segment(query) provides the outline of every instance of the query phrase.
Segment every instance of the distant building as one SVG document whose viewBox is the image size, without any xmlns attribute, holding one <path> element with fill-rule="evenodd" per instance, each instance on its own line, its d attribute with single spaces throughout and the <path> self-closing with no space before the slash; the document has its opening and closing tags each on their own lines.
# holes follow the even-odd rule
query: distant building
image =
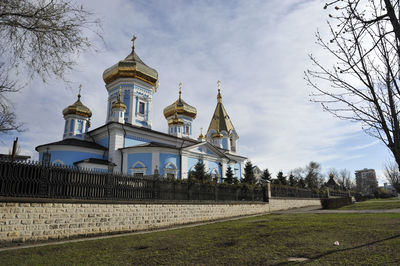
<svg viewBox="0 0 400 266">
<path fill-rule="evenodd" d="M 331 174 L 330 173 L 328 182 L 326 182 L 326 186 L 330 188 L 330 189 L 334 189 L 335 190 L 340 188 L 338 187 L 340 187 L 338 183 L 335 179 L 333 174 Z"/>
<path fill-rule="evenodd" d="M 376 177 L 376 173 L 374 169 L 369 169 L 365 168 L 362 170 L 357 170 L 355 171 L 356 183 L 356 189 L 363 195 L 369 195 L 374 193 L 378 188 L 378 183 Z"/>
</svg>

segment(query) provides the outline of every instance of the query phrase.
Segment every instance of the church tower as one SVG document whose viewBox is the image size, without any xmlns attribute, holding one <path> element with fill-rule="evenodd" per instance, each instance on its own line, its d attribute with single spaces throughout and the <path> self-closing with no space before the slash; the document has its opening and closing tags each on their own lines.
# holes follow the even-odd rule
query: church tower
<svg viewBox="0 0 400 266">
<path fill-rule="evenodd" d="M 239 137 L 237 134 L 235 129 L 231 121 L 229 116 L 222 103 L 222 97 L 220 91 L 220 81 L 217 81 L 218 87 L 217 104 L 206 135 L 206 140 L 216 146 L 222 148 L 231 152 L 236 153 L 237 141 Z"/>
<path fill-rule="evenodd" d="M 183 100 L 181 96 L 182 92 L 182 82 L 179 85 L 179 98 L 172 104 L 166 107 L 163 112 L 165 117 L 168 122 L 168 133 L 175 136 L 180 137 L 192 137 L 192 124 L 194 119 L 196 118 L 197 112 L 196 108 L 188 104 Z"/>
<path fill-rule="evenodd" d="M 103 79 L 106 84 L 106 88 L 108 92 L 108 102 L 107 107 L 106 122 L 114 121 L 113 116 L 112 104 L 117 101 L 117 98 L 120 97 L 120 101 L 125 105 L 124 118 L 124 122 L 129 124 L 151 128 L 151 114 L 152 98 L 158 87 L 158 74 L 156 70 L 148 66 L 140 59 L 135 50 L 135 43 L 136 37 L 133 35 L 131 53 L 124 59 L 104 71 L 103 75 Z"/>
<path fill-rule="evenodd" d="M 80 96 L 81 84 L 80 86 L 77 101 L 63 110 L 63 114 L 65 121 L 65 125 L 64 130 L 63 139 L 72 138 L 83 139 L 85 138 L 85 134 L 90 126 L 90 118 L 92 114 L 89 108 L 82 104 L 81 100 L 80 102 L 81 94 Z"/>
</svg>

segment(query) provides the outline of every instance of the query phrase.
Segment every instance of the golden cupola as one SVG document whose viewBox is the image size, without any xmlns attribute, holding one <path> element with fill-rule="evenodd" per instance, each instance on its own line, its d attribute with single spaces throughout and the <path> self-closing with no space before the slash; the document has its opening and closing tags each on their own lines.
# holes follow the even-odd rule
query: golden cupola
<svg viewBox="0 0 400 266">
<path fill-rule="evenodd" d="M 196 108 L 188 104 L 183 100 L 181 96 L 182 92 L 181 91 L 182 83 L 180 83 L 179 86 L 179 98 L 172 104 L 166 107 L 163 112 L 166 119 L 168 119 L 171 117 L 175 117 L 175 114 L 185 116 L 195 120 L 197 113 L 197 112 Z"/>
<path fill-rule="evenodd" d="M 78 97 L 78 99 L 74 104 L 70 105 L 63 110 L 63 113 L 64 117 L 68 115 L 75 115 L 82 116 L 86 118 L 90 118 L 92 116 L 92 112 L 91 111 L 87 106 L 83 105 L 81 101 L 80 100 L 81 96 L 79 92 Z"/>
<path fill-rule="evenodd" d="M 154 69 L 146 65 L 138 56 L 135 51 L 135 47 L 134 42 L 136 38 L 134 35 L 132 41 L 133 42 L 132 47 L 132 51 L 125 59 L 120 61 L 116 64 L 105 70 L 103 74 L 103 79 L 106 84 L 109 84 L 116 80 L 120 78 L 136 78 L 145 82 L 153 86 L 157 86 L 158 76 L 158 72 Z"/>
<path fill-rule="evenodd" d="M 181 95 L 182 93 L 182 82 L 179 85 L 179 98 L 172 104 L 163 109 L 163 113 L 168 122 L 168 133 L 175 136 L 180 137 L 192 137 L 192 121 L 196 118 L 197 112 L 196 108 L 188 104 L 183 100 Z"/>
<path fill-rule="evenodd" d="M 82 86 L 80 85 L 77 101 L 71 105 L 70 105 L 63 110 L 63 114 L 65 121 L 64 132 L 63 137 L 64 139 L 68 138 L 72 138 L 85 139 L 85 135 L 88 130 L 90 126 L 90 117 L 93 115 L 89 108 L 82 104 L 80 100 L 81 97 L 80 92 Z"/>
</svg>

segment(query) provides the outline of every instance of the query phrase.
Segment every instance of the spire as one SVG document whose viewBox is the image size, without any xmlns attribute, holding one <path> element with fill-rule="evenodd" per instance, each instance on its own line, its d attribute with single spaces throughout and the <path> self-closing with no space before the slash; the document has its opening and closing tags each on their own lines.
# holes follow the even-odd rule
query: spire
<svg viewBox="0 0 400 266">
<path fill-rule="evenodd" d="M 220 91 L 220 87 L 221 83 L 218 79 L 217 85 L 218 87 L 217 104 L 207 132 L 207 136 L 209 134 L 210 130 L 214 130 L 214 134 L 219 137 L 222 131 L 226 131 L 229 135 L 233 129 L 234 131 L 234 127 L 222 103 L 222 97 Z"/>
<path fill-rule="evenodd" d="M 134 43 L 137 37 L 134 35 L 133 36 L 131 40 L 132 42 L 132 54 L 134 52 L 135 48 L 135 44 Z"/>
<path fill-rule="evenodd" d="M 81 96 L 81 92 L 82 84 L 80 84 L 79 87 L 78 97 L 78 101 L 80 101 Z"/>
<path fill-rule="evenodd" d="M 182 86 L 182 82 L 180 82 L 179 85 L 179 100 L 181 100 Z"/>
<path fill-rule="evenodd" d="M 218 103 L 221 103 L 222 101 L 222 97 L 220 93 L 220 90 L 221 82 L 219 79 L 217 82 L 218 92 L 217 99 Z"/>
</svg>

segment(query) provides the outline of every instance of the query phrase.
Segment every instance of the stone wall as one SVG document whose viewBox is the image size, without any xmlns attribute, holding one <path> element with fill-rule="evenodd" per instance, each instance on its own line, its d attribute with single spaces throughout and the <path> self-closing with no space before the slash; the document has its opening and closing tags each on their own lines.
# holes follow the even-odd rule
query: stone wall
<svg viewBox="0 0 400 266">
<path fill-rule="evenodd" d="M 292 208 L 319 205 L 321 200 L 314 199 L 274 198 L 268 203 L 217 203 L 213 202 L 205 203 L 194 202 L 178 203 L 135 203 L 129 204 L 120 202 L 116 203 L 92 202 L 81 203 L 77 202 L 64 203 L 59 199 L 58 203 L 48 202 L 29 202 L 25 201 L 15 202 L 0 201 L 0 243 L 4 244 L 14 242 L 34 241 L 75 237 L 93 235 L 154 229 L 175 225 L 215 220 L 226 218 L 265 213 Z"/>
<path fill-rule="evenodd" d="M 319 198 L 310 199 L 306 198 L 270 198 L 269 201 L 270 211 L 286 210 L 287 209 L 303 207 L 314 206 L 321 206 L 321 203 Z"/>
<path fill-rule="evenodd" d="M 186 204 L 117 204 L 61 203 L 0 203 L 0 242 L 5 243 L 67 238 L 71 237 L 153 229 L 175 225 L 214 220 L 232 217 L 270 212 L 268 203 L 245 204 L 241 203 L 231 204 L 200 203 Z"/>
</svg>

